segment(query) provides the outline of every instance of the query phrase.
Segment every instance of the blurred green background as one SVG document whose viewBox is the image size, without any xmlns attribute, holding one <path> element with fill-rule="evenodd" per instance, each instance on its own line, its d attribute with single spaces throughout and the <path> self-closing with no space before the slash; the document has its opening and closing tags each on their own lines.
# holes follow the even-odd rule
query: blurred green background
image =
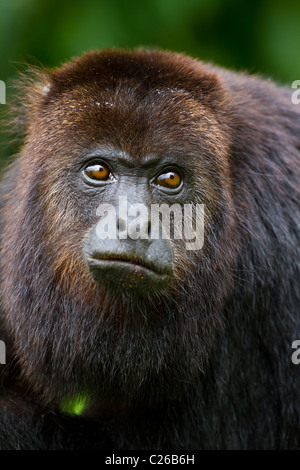
<svg viewBox="0 0 300 470">
<path fill-rule="evenodd" d="M 41 63 L 47 66 L 57 66 L 71 57 L 90 49 L 113 47 L 132 48 L 138 46 L 151 46 L 178 51 L 234 69 L 246 69 L 251 72 L 257 72 L 281 82 L 289 84 L 300 77 L 300 0 L 107 0 L 0 0 L 0 79 L 7 83 L 7 104 L 14 90 L 9 85 L 10 79 L 14 78 L 21 63 Z M 3 131 L 3 125 L 0 129 L 0 163 L 4 161 L 15 149 Z M 6 105 L 0 104 L 0 118 L 4 117 Z"/>
</svg>

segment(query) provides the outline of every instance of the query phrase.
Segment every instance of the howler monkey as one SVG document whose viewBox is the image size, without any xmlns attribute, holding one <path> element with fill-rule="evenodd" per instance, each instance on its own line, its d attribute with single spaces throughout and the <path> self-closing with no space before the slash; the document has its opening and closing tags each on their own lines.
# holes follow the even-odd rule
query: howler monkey
<svg viewBox="0 0 300 470">
<path fill-rule="evenodd" d="M 300 336 L 299 239 L 299 213 L 300 111 L 291 101 L 291 92 L 266 80 L 224 70 L 179 54 L 159 51 L 111 51 L 90 52 L 52 71 L 31 71 L 21 85 L 19 104 L 15 105 L 14 131 L 25 138 L 20 152 L 4 173 L 1 185 L 1 231 L 0 340 L 6 344 L 7 364 L 1 366 L 0 449 L 276 449 L 297 448 L 300 444 L 300 368 L 291 361 L 293 341 Z M 63 404 L 83 396 L 87 404 L 79 417 L 63 412 Z"/>
</svg>

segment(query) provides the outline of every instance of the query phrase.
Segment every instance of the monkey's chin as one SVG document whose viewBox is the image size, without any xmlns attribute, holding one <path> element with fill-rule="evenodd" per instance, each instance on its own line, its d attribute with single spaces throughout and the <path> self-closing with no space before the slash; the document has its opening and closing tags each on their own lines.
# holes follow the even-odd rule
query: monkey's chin
<svg viewBox="0 0 300 470">
<path fill-rule="evenodd" d="M 137 264 L 128 260 L 94 259 L 89 258 L 88 264 L 92 278 L 96 282 L 106 287 L 115 291 L 130 293 L 131 292 L 143 296 L 147 296 L 151 295 L 151 292 L 161 292 L 167 289 L 172 280 L 172 276 L 169 274 L 157 271 L 148 267 Z"/>
</svg>

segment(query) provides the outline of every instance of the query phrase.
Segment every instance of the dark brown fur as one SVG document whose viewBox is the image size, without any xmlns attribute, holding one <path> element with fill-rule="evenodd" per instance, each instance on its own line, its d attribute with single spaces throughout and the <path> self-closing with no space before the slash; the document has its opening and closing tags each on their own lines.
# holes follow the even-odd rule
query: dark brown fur
<svg viewBox="0 0 300 470">
<path fill-rule="evenodd" d="M 96 448 L 131 449 L 287 448 L 299 445 L 300 423 L 299 372 L 291 360 L 291 342 L 300 335 L 299 296 L 299 186 L 300 112 L 292 103 L 289 91 L 257 78 L 225 71 L 178 54 L 157 51 L 151 52 L 104 51 L 88 53 L 56 70 L 36 73 L 22 87 L 23 100 L 15 121 L 19 133 L 25 133 L 26 139 L 18 157 L 4 175 L 2 187 L 1 234 L 1 332 L 12 350 L 3 380 L 3 406 L 0 399 L 0 445 L 4 448 Z M 83 199 L 74 182 L 74 172 L 82 154 L 99 143 L 113 145 L 130 155 L 137 166 L 142 155 L 180 154 L 191 180 L 191 188 L 185 202 L 204 203 L 206 208 L 205 243 L 201 252 L 188 252 L 174 242 L 176 276 L 170 289 L 142 299 L 133 295 L 115 297 L 91 279 L 82 255 L 82 242 L 95 221 L 96 199 Z M 93 405 L 81 419 L 66 418 L 57 411 L 61 401 L 81 393 L 88 396 Z M 16 415 L 24 417 L 16 424 Z"/>
</svg>

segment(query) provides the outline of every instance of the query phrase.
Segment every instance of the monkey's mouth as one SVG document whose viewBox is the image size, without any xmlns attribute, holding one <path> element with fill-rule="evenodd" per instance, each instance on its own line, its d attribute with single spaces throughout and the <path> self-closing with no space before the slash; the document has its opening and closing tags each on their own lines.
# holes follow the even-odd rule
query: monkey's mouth
<svg viewBox="0 0 300 470">
<path fill-rule="evenodd" d="M 166 267 L 156 266 L 153 263 L 146 261 L 140 257 L 124 255 L 112 255 L 114 254 L 104 255 L 103 253 L 99 256 L 91 256 L 87 258 L 87 262 L 91 276 L 95 282 L 117 293 L 124 293 L 124 295 L 129 295 L 129 293 L 134 291 L 138 296 L 147 297 L 153 292 L 161 292 L 169 286 L 172 280 L 172 274 Z"/>
<path fill-rule="evenodd" d="M 101 270 L 101 267 L 105 268 L 112 268 L 123 270 L 127 270 L 128 274 L 134 272 L 138 274 L 144 272 L 150 275 L 163 276 L 169 276 L 172 274 L 170 270 L 165 267 L 162 268 L 147 260 L 145 260 L 135 255 L 127 255 L 117 254 L 119 255 L 111 254 L 100 254 L 94 254 L 88 258 L 88 263 L 90 267 L 97 268 L 97 265 Z"/>
</svg>

